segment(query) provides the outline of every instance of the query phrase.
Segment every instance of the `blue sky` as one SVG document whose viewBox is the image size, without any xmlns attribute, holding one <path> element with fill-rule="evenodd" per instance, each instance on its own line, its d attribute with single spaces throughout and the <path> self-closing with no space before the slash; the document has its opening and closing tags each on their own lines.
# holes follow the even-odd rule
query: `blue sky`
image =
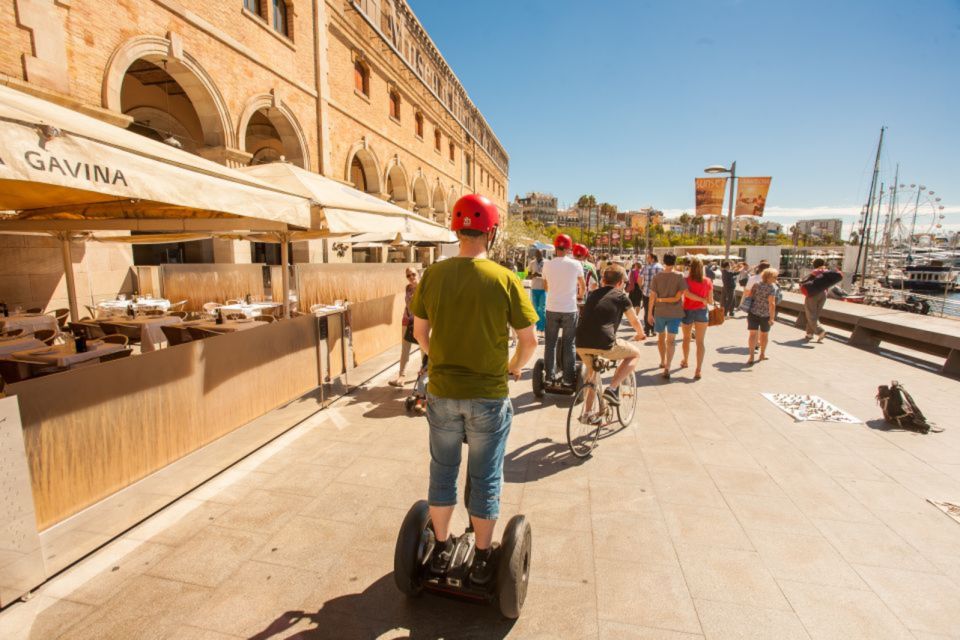
<svg viewBox="0 0 960 640">
<path fill-rule="evenodd" d="M 626 209 L 651 205 L 670 211 L 693 208 L 693 180 L 706 165 L 736 161 L 741 175 L 773 175 L 767 211 L 783 221 L 837 212 L 855 216 L 865 200 L 880 126 L 888 126 L 881 175 L 891 182 L 895 163 L 901 162 L 901 182 L 922 182 L 944 199 L 949 227 L 960 229 L 960 3 L 956 0 L 815 0 L 803 2 L 780 0 L 617 0 L 611 1 L 485 0 L 481 3 L 444 0 L 409 0 L 413 8 L 511 156 L 510 196 L 532 190 L 554 192 L 564 204 L 587 192 Z"/>
</svg>

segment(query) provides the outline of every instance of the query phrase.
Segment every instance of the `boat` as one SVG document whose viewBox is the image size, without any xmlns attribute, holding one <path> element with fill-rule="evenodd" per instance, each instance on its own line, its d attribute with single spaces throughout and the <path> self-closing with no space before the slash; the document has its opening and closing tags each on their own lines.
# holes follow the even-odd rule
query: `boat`
<svg viewBox="0 0 960 640">
<path fill-rule="evenodd" d="M 911 291 L 930 291 L 945 292 L 953 290 L 957 284 L 958 271 L 952 264 L 946 264 L 941 260 L 930 260 L 922 264 L 911 264 L 892 271 L 880 280 L 886 287 Z"/>
</svg>

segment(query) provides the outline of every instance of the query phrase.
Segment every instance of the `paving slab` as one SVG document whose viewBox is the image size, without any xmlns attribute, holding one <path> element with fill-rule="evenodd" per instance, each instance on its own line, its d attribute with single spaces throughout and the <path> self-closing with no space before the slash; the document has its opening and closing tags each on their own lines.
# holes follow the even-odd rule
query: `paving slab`
<svg viewBox="0 0 960 640">
<path fill-rule="evenodd" d="M 502 516 L 525 513 L 535 532 L 529 596 L 521 619 L 507 622 L 493 608 L 431 597 L 407 600 L 394 587 L 392 569 L 395 534 L 408 507 L 426 494 L 429 453 L 425 418 L 405 415 L 401 399 L 409 392 L 386 385 L 394 371 L 386 371 L 40 587 L 31 599 L 0 610 L 0 639 L 196 639 L 365 638 L 583 638 L 691 640 L 699 638 L 925 638 L 957 636 L 960 622 L 960 526 L 926 501 L 928 497 L 960 502 L 960 426 L 955 410 L 960 383 L 927 368 L 835 342 L 807 344 L 797 329 L 778 323 L 771 334 L 770 360 L 747 368 L 744 323 L 740 318 L 708 330 L 704 379 L 694 382 L 691 369 L 678 371 L 668 383 L 656 375 L 657 349 L 651 340 L 642 344 L 638 411 L 634 424 L 601 440 L 592 458 L 578 461 L 568 454 L 565 441 L 566 396 L 532 397 L 529 376 L 510 385 L 517 411 L 507 448 Z M 875 402 L 876 385 L 901 380 L 941 431 L 923 435 L 884 426 Z M 863 424 L 798 423 L 761 397 L 762 391 L 815 394 L 864 420 Z M 463 528 L 467 518 L 459 508 L 453 522 Z"/>
</svg>

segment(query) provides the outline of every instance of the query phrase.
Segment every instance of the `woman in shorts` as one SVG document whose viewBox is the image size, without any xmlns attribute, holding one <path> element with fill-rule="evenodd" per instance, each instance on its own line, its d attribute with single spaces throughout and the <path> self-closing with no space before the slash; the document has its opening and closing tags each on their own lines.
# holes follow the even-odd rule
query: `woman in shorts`
<svg viewBox="0 0 960 640">
<path fill-rule="evenodd" d="M 682 337 L 682 360 L 679 368 L 686 368 L 688 364 L 691 338 L 695 328 L 696 352 L 697 362 L 694 379 L 701 379 L 702 366 L 705 354 L 705 336 L 709 321 L 708 305 L 713 304 L 713 281 L 705 276 L 703 263 L 700 258 L 692 257 L 689 263 L 689 271 L 686 277 L 687 289 L 684 293 L 683 305 L 684 316 L 681 322 Z"/>
<path fill-rule="evenodd" d="M 626 289 L 629 299 L 637 315 L 642 317 L 642 288 L 638 283 L 640 272 L 640 263 L 634 262 L 630 270 L 628 278 L 628 283 Z"/>
<path fill-rule="evenodd" d="M 765 354 L 770 330 L 776 316 L 776 299 L 778 270 L 771 268 L 766 268 L 760 275 L 760 281 L 753 285 L 750 298 L 750 305 L 748 309 L 747 322 L 749 337 L 749 357 L 747 364 L 753 364 L 755 360 L 754 355 L 755 349 L 759 342 L 759 361 L 767 359 Z"/>
</svg>

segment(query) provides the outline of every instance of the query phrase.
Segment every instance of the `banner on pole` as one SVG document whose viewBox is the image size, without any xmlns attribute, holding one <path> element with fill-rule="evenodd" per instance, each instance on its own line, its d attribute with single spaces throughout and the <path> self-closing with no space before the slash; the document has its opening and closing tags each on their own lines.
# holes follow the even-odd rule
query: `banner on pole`
<svg viewBox="0 0 960 640">
<path fill-rule="evenodd" d="M 611 235 L 612 242 L 617 243 L 619 242 L 620 238 L 620 232 L 616 230 L 614 230 Z"/>
<path fill-rule="evenodd" d="M 628 242 L 630 242 L 633 238 L 633 229 L 629 227 L 628 227 L 624 229 L 624 239 Z"/>
<path fill-rule="evenodd" d="M 735 216 L 762 216 L 764 211 L 768 192 L 772 177 L 740 177 L 738 181 L 737 196 L 735 210 Z"/>
<path fill-rule="evenodd" d="M 695 211 L 697 215 L 723 215 L 722 209 L 727 180 L 726 176 L 721 178 L 695 178 L 695 202 L 696 206 Z"/>
</svg>

